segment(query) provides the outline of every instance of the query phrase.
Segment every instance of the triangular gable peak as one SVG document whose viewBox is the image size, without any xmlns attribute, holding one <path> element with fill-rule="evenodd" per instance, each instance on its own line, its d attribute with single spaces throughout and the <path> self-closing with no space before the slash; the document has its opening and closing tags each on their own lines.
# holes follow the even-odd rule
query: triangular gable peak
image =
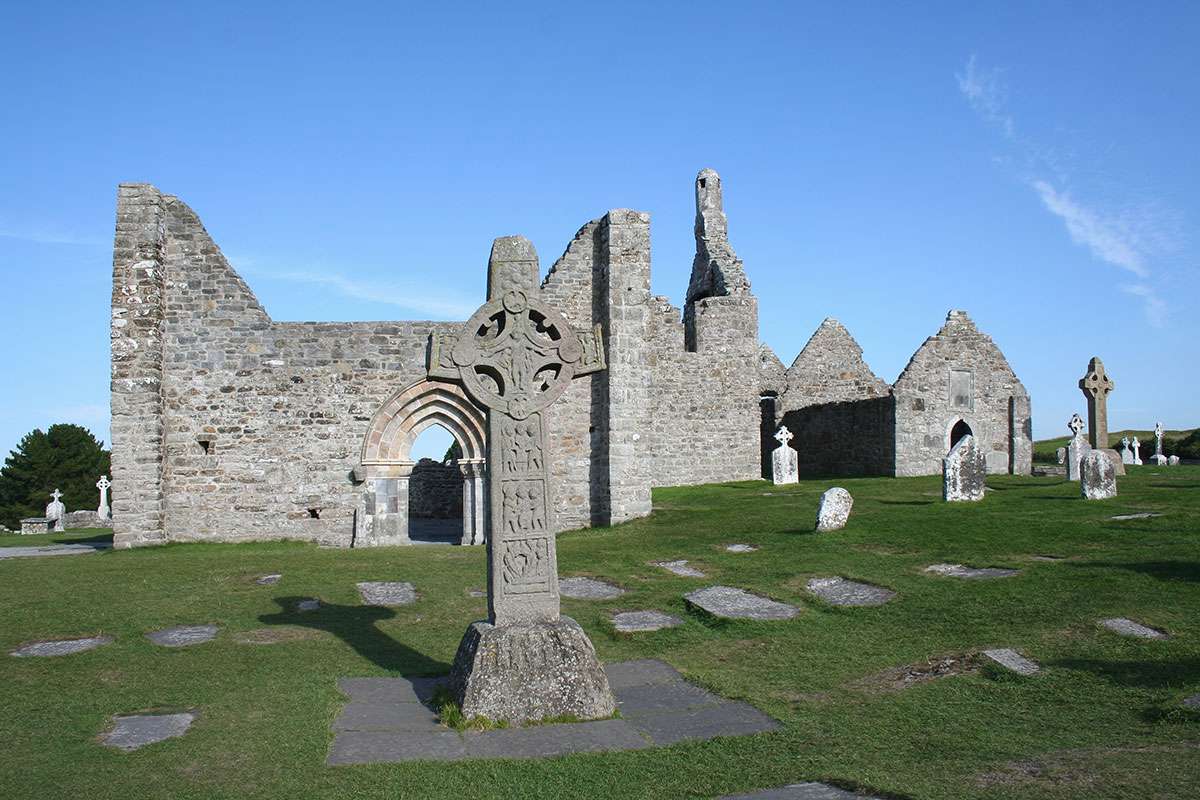
<svg viewBox="0 0 1200 800">
<path fill-rule="evenodd" d="M 915 389 L 926 371 L 933 366 L 949 366 L 986 367 L 991 375 L 1001 378 L 1000 382 L 1010 387 L 1013 394 L 1025 395 L 1025 390 L 1000 349 L 988 335 L 980 331 L 964 310 L 951 310 L 939 331 L 924 342 L 913 355 L 893 386 L 895 392 L 899 393 L 907 389 Z"/>
<path fill-rule="evenodd" d="M 876 376 L 864 360 L 862 348 L 844 326 L 836 319 L 826 318 L 816 330 L 787 371 L 789 401 L 787 405 L 794 408 L 821 403 L 836 402 L 884 396 L 890 391 L 888 384 Z"/>
<path fill-rule="evenodd" d="M 779 394 L 786 390 L 786 370 L 782 362 L 770 346 L 765 344 L 760 344 L 759 355 L 760 392 L 764 394 Z"/>
</svg>

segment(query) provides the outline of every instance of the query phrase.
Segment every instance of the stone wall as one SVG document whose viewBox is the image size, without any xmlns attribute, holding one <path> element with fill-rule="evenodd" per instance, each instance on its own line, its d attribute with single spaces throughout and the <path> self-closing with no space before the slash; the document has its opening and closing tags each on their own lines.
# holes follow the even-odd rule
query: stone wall
<svg viewBox="0 0 1200 800">
<path fill-rule="evenodd" d="M 796 437 L 791 444 L 798 450 L 799 474 L 803 477 L 892 475 L 895 463 L 895 428 L 894 399 L 889 395 L 861 400 L 809 405 L 784 413 L 782 421 Z"/>
<path fill-rule="evenodd" d="M 440 463 L 424 457 L 413 468 L 408 481 L 408 517 L 447 519 L 461 517 L 463 513 L 463 476 L 457 465 Z"/>
</svg>

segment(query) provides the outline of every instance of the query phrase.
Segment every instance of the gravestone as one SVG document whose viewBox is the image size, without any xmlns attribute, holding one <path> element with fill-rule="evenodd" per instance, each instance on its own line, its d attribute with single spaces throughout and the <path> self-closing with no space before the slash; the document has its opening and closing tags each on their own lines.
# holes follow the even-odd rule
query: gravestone
<svg viewBox="0 0 1200 800">
<path fill-rule="evenodd" d="M 1157 422 L 1154 429 L 1155 441 L 1155 451 L 1151 458 L 1152 463 L 1160 466 L 1168 464 L 1168 460 L 1163 451 L 1163 442 L 1164 430 L 1161 422 Z"/>
<path fill-rule="evenodd" d="M 801 612 L 798 607 L 759 596 L 739 588 L 723 586 L 712 586 L 686 594 L 684 600 L 689 604 L 717 617 L 735 619 L 776 620 L 790 619 Z"/>
<path fill-rule="evenodd" d="M 1140 454 L 1140 449 L 1141 445 L 1136 435 L 1132 440 L 1131 446 L 1133 457 L 1132 463 L 1135 465 L 1144 465 Z"/>
<path fill-rule="evenodd" d="M 1087 372 L 1078 384 L 1086 399 L 1088 411 L 1088 424 L 1090 445 L 1094 449 L 1108 449 L 1107 410 L 1107 397 L 1115 388 L 1115 383 L 1106 373 L 1100 357 L 1093 357 L 1088 364 Z"/>
<path fill-rule="evenodd" d="M 928 566 L 924 572 L 970 580 L 1010 577 L 1019 574 L 1019 570 L 1015 569 L 990 567 L 976 568 L 961 564 L 942 563 Z"/>
<path fill-rule="evenodd" d="M 384 607 L 409 605 L 415 603 L 417 599 L 417 594 L 413 585 L 408 582 L 360 582 L 356 584 L 363 605 Z"/>
<path fill-rule="evenodd" d="M 29 643 L 10 652 L 11 657 L 49 657 L 69 655 L 94 649 L 112 643 L 114 639 L 108 635 L 75 639 L 55 640 Z"/>
<path fill-rule="evenodd" d="M 1168 634 L 1160 630 L 1146 626 L 1127 618 L 1111 618 L 1102 620 L 1100 624 L 1106 628 L 1121 635 L 1139 638 L 1160 640 L 1169 638 Z"/>
<path fill-rule="evenodd" d="M 851 513 L 853 505 L 853 499 L 848 491 L 840 487 L 833 487 L 822 494 L 820 501 L 815 529 L 819 532 L 827 532 L 844 528 Z"/>
<path fill-rule="evenodd" d="M 692 577 L 701 578 L 705 577 L 705 573 L 700 570 L 690 566 L 688 560 L 680 560 L 657 562 L 651 562 L 652 565 L 662 568 L 678 576 L 685 577 Z"/>
<path fill-rule="evenodd" d="M 779 446 L 772 452 L 772 471 L 774 484 L 777 485 L 798 483 L 798 455 L 795 449 L 791 447 L 789 443 L 793 436 L 786 426 L 781 426 L 774 437 L 779 442 Z"/>
<path fill-rule="evenodd" d="M 754 552 L 759 548 L 751 545 L 738 543 L 728 545 L 725 547 L 726 551 L 739 554 Z"/>
<path fill-rule="evenodd" d="M 1082 459 L 1092 448 L 1082 433 L 1084 425 L 1082 418 L 1077 414 L 1073 414 L 1068 424 L 1068 428 L 1072 431 L 1072 437 L 1068 444 L 1067 451 L 1067 478 L 1071 481 L 1079 481 L 1080 473 Z"/>
<path fill-rule="evenodd" d="M 1058 447 L 1060 448 L 1056 448 L 1056 463 L 1059 465 L 1065 465 L 1066 461 L 1067 453 L 1067 448 L 1063 447 Z"/>
<path fill-rule="evenodd" d="M 876 606 L 882 605 L 895 597 L 896 592 L 881 587 L 849 580 L 839 576 L 812 578 L 807 583 L 807 590 L 832 605 L 853 607 Z"/>
<path fill-rule="evenodd" d="M 487 410 L 490 462 L 488 477 L 491 507 L 488 541 L 488 619 L 470 624 L 461 642 L 452 667 L 450 686 L 464 716 L 520 723 L 567 715 L 586 720 L 612 716 L 616 703 L 590 640 L 576 621 L 561 615 L 555 539 L 546 453 L 545 409 L 563 394 L 574 377 L 605 369 L 600 328 L 585 334 L 575 332 L 561 315 L 539 297 L 537 256 L 532 244 L 523 237 L 504 237 L 494 241 L 488 267 L 488 300 L 463 327 L 456 340 L 436 333 L 431 339 L 429 378 L 460 382 L 473 401 Z"/>
<path fill-rule="evenodd" d="M 1108 499 L 1117 496 L 1116 473 L 1111 460 L 1103 452 L 1092 450 L 1084 459 L 1081 472 L 1081 494 L 1084 499 L 1089 500 Z"/>
<path fill-rule="evenodd" d="M 64 525 L 66 512 L 64 504 L 60 500 L 62 493 L 56 488 L 51 495 L 52 501 L 46 506 L 45 513 L 45 518 L 52 523 L 54 532 L 63 532 L 65 529 Z"/>
<path fill-rule="evenodd" d="M 651 632 L 683 624 L 683 619 L 654 610 L 620 612 L 612 617 L 615 631 L 628 633 L 635 632 Z"/>
<path fill-rule="evenodd" d="M 111 482 L 106 476 L 102 475 L 96 484 L 100 492 L 100 502 L 97 510 L 97 514 L 101 520 L 106 520 L 111 518 L 111 511 L 108 496 L 108 492 Z"/>
<path fill-rule="evenodd" d="M 151 632 L 145 634 L 147 638 L 158 645 L 168 647 L 185 647 L 210 641 L 215 638 L 219 631 L 218 625 L 197 625 L 195 626 L 178 626 Z"/>
<path fill-rule="evenodd" d="M 943 499 L 947 502 L 972 502 L 981 500 L 985 497 L 986 483 L 986 463 L 985 454 L 976 441 L 973 435 L 968 434 L 958 441 L 943 460 Z"/>
<path fill-rule="evenodd" d="M 1120 451 L 1121 459 L 1123 464 L 1133 464 L 1133 457 L 1132 452 L 1130 449 L 1130 440 L 1128 436 L 1122 438 L 1121 443 L 1122 447 Z"/>
<path fill-rule="evenodd" d="M 197 716 L 193 711 L 173 714 L 151 714 L 120 716 L 114 718 L 113 728 L 101 736 L 102 741 L 108 746 L 129 752 L 166 739 L 184 736 Z"/>
<path fill-rule="evenodd" d="M 1011 648 L 985 649 L 982 654 L 991 661 L 1007 669 L 1027 677 L 1037 674 L 1040 670 L 1039 664 L 1025 658 Z"/>
<path fill-rule="evenodd" d="M 1168 459 L 1168 466 L 1178 466 L 1180 463 L 1180 459 L 1178 455 L 1171 455 Z"/>
<path fill-rule="evenodd" d="M 613 599 L 624 594 L 624 589 L 604 581 L 586 577 L 571 577 L 560 580 L 560 590 L 562 595 L 574 599 L 604 600 Z"/>
</svg>

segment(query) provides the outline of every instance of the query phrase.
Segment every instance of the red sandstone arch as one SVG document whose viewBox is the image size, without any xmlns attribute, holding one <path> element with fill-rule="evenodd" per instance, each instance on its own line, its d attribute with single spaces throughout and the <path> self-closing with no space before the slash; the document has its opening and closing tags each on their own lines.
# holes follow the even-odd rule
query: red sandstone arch
<svg viewBox="0 0 1200 800">
<path fill-rule="evenodd" d="M 486 456 L 486 419 L 483 411 L 473 404 L 457 384 L 422 380 L 398 392 L 382 404 L 372 419 L 364 438 L 360 461 L 363 466 L 378 466 L 411 464 L 411 447 L 418 435 L 431 425 L 440 424 L 449 431 L 461 448 L 464 460 L 483 460 Z"/>
</svg>

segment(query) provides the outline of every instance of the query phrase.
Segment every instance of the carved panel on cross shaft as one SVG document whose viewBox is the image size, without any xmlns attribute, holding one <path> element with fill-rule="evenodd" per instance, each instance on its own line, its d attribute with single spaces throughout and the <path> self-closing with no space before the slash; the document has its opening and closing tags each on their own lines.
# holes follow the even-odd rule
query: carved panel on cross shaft
<svg viewBox="0 0 1200 800">
<path fill-rule="evenodd" d="M 516 480 L 504 481 L 501 486 L 503 499 L 502 521 L 505 536 L 517 536 L 534 533 L 541 533 L 547 530 L 546 517 L 545 486 L 541 479 L 535 480 Z"/>
<path fill-rule="evenodd" d="M 549 592 L 550 576 L 549 540 L 546 536 L 517 539 L 505 539 L 496 544 L 502 549 L 501 562 L 503 567 L 502 572 L 505 593 L 514 594 Z"/>
<path fill-rule="evenodd" d="M 535 416 L 524 420 L 503 419 L 502 424 L 502 440 L 504 448 L 502 467 L 502 478 L 530 476 L 540 477 L 543 469 L 542 438 L 540 428 L 540 418 Z"/>
</svg>

